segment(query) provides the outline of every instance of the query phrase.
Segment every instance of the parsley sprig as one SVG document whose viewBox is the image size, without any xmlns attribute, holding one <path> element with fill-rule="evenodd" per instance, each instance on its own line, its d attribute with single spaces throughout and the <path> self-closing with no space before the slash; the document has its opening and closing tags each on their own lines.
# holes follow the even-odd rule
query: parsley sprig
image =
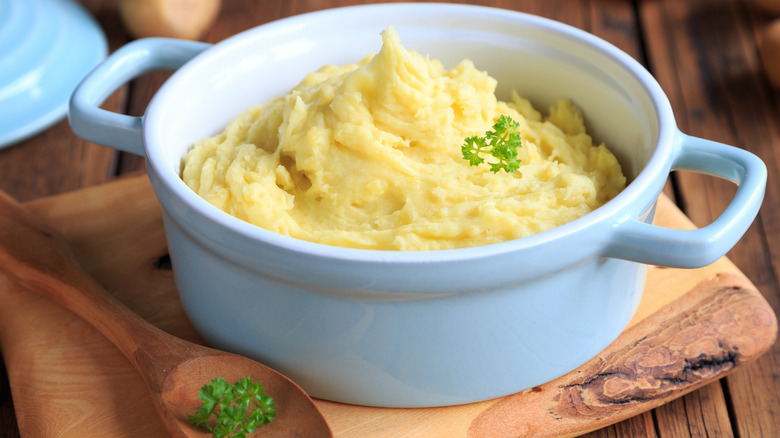
<svg viewBox="0 0 780 438">
<path fill-rule="evenodd" d="M 273 420 L 275 416 L 275 404 L 273 399 L 264 393 L 263 386 L 253 381 L 251 377 L 242 378 L 230 386 L 224 378 L 218 377 L 202 387 L 198 393 L 198 397 L 203 403 L 197 410 L 195 415 L 188 415 L 188 420 L 197 427 L 205 428 L 217 438 L 231 437 L 240 438 L 245 438 L 259 427 Z M 213 423 L 209 421 L 213 414 L 217 420 Z"/>
<path fill-rule="evenodd" d="M 517 148 L 521 146 L 521 138 L 518 129 L 519 124 L 510 117 L 502 114 L 494 124 L 492 131 L 486 131 L 483 137 L 475 136 L 467 137 L 461 147 L 463 158 L 469 161 L 470 165 L 476 166 L 486 161 L 481 155 L 488 154 L 497 160 L 490 163 L 491 171 L 496 173 L 502 169 L 511 174 L 519 168 L 519 164 Z"/>
</svg>

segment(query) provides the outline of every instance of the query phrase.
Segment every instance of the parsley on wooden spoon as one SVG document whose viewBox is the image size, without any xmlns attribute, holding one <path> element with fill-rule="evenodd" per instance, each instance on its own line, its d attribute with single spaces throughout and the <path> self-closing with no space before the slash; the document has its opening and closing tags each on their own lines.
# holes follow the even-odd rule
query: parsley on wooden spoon
<svg viewBox="0 0 780 438">
<path fill-rule="evenodd" d="M 244 438 L 250 435 L 258 428 L 270 422 L 275 418 L 276 408 L 274 400 L 264 393 L 264 388 L 259 382 L 255 382 L 251 377 L 245 377 L 230 385 L 223 377 L 218 377 L 202 387 L 198 393 L 198 397 L 203 403 L 197 410 L 195 414 L 188 416 L 188 420 L 194 425 L 212 432 L 215 438 L 233 437 Z M 216 419 L 211 421 L 212 416 Z"/>
<path fill-rule="evenodd" d="M 206 437 L 208 432 L 196 428 L 188 422 L 188 414 L 195 412 L 198 405 L 197 394 L 202 384 L 217 376 L 232 380 L 250 376 L 262 383 L 278 405 L 275 420 L 262 429 L 265 436 L 292 437 L 332 437 L 330 429 L 311 398 L 289 379 L 270 368 L 244 357 L 209 348 L 182 340 L 148 323 L 108 293 L 79 267 L 67 243 L 52 229 L 6 194 L 0 191 L 0 270 L 17 284 L 59 303 L 84 319 L 102 333 L 121 351 L 144 378 L 156 409 L 169 433 L 176 437 Z"/>
</svg>

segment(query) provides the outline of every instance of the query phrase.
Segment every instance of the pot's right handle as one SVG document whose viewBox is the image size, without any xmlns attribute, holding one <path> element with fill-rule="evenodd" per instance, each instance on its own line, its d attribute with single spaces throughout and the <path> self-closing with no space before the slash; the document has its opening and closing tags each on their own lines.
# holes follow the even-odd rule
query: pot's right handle
<svg viewBox="0 0 780 438">
<path fill-rule="evenodd" d="M 100 108 L 101 104 L 115 91 L 131 79 L 152 71 L 175 70 L 212 45 L 193 41 L 165 38 L 144 38 L 129 43 L 118 49 L 86 76 L 74 91 L 71 97 L 68 117 L 71 128 L 79 137 L 89 141 L 139 155 L 144 155 L 144 146 L 142 130 L 142 118 L 111 112 Z"/>
<path fill-rule="evenodd" d="M 716 220 L 704 227 L 694 230 L 675 230 L 652 225 L 636 219 L 627 219 L 617 223 L 613 240 L 606 250 L 604 256 L 669 267 L 692 268 L 709 265 L 727 253 L 743 235 L 756 217 L 764 196 L 767 176 L 766 166 L 757 156 L 739 148 L 683 134 L 678 132 L 681 148 L 673 166 L 673 170 L 685 170 L 712 175 L 735 182 L 738 186 L 734 198 Z"/>
</svg>

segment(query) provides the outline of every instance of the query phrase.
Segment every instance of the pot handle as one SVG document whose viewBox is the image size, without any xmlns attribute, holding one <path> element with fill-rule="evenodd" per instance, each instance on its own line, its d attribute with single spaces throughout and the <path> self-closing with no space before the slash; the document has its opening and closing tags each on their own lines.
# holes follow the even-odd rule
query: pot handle
<svg viewBox="0 0 780 438">
<path fill-rule="evenodd" d="M 616 226 L 612 242 L 607 248 L 605 256 L 650 264 L 682 268 L 694 268 L 709 265 L 727 253 L 743 235 L 756 217 L 764 196 L 767 176 L 766 166 L 756 155 L 741 149 L 701 138 L 689 136 L 678 132 L 680 139 L 680 151 L 673 165 L 672 170 L 686 170 L 716 176 L 736 183 L 738 187 L 733 199 L 721 214 L 710 224 L 702 228 L 693 230 L 677 230 L 652 225 L 636 219 L 630 218 L 620 222 Z"/>
<path fill-rule="evenodd" d="M 110 95 L 127 82 L 145 73 L 166 70 L 175 70 L 212 45 L 193 41 L 165 38 L 143 38 L 129 43 L 115 51 L 84 78 L 74 91 L 70 99 L 68 119 L 73 132 L 85 140 L 139 155 L 144 155 L 144 146 L 142 130 L 143 118 L 110 112 L 99 107 Z"/>
</svg>

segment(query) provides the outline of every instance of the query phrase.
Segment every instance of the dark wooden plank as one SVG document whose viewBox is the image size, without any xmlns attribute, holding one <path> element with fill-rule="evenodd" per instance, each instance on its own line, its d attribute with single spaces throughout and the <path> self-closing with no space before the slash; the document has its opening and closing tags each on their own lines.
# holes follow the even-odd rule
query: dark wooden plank
<svg viewBox="0 0 780 438">
<path fill-rule="evenodd" d="M 655 438 L 659 436 L 656 431 L 652 412 L 646 412 L 606 428 L 601 429 L 582 436 L 589 438 Z"/>
<path fill-rule="evenodd" d="M 685 438 L 693 436 L 688 428 L 688 420 L 685 409 L 684 403 L 682 399 L 678 399 L 656 409 L 654 413 L 658 427 L 658 433 L 660 437 L 679 438 Z"/>
<path fill-rule="evenodd" d="M 734 435 L 731 431 L 733 430 L 727 407 L 721 403 L 712 403 L 712 400 L 722 400 L 724 397 L 722 386 L 722 382 L 716 382 L 705 387 L 698 391 L 687 395 L 683 398 L 686 408 L 687 417 L 689 420 L 689 428 L 694 436 L 718 436 L 729 437 Z"/>
<path fill-rule="evenodd" d="M 777 99 L 763 75 L 756 51 L 757 20 L 750 18 L 749 5 L 736 0 L 662 1 L 641 1 L 641 14 L 648 41 L 650 63 L 656 76 L 670 98 L 681 129 L 690 134 L 746 148 L 760 156 L 768 164 L 770 179 L 764 204 L 757 221 L 728 255 L 756 284 L 776 311 L 780 308 L 780 289 L 777 283 L 777 249 L 780 242 L 779 215 L 780 187 L 772 178 L 778 171 L 778 158 L 775 151 L 780 147 L 780 133 L 777 126 Z M 735 373 L 726 379 L 725 385 L 733 417 L 731 421 L 739 436 L 776 436 L 780 431 L 779 379 L 776 371 L 780 365 L 780 348 L 776 347 L 749 367 Z M 690 217 L 700 226 L 711 222 L 731 199 L 734 189 L 730 184 L 705 176 L 683 173 L 678 178 L 682 204 Z M 696 419 L 686 410 L 687 423 L 694 424 Z"/>
<path fill-rule="evenodd" d="M 651 412 L 647 412 L 620 423 L 613 426 L 617 437 L 636 438 L 646 437 L 651 438 L 658 436 L 654 422 L 654 417 Z"/>
<path fill-rule="evenodd" d="M 67 122 L 61 121 L 53 127 L 34 137 L 0 151 L 0 188 L 18 199 L 23 201 L 76 189 L 88 185 L 100 183 L 109 179 L 110 168 L 113 161 L 113 152 L 72 138 Z"/>
<path fill-rule="evenodd" d="M 19 438 L 19 433 L 9 383 L 7 373 L 4 362 L 0 359 L 0 437 L 7 438 Z"/>
<path fill-rule="evenodd" d="M 710 436 L 729 437 L 734 436 L 732 427 L 726 406 L 723 402 L 724 398 L 720 381 L 706 386 L 698 391 L 689 394 L 657 409 L 656 414 L 659 436 L 666 437 L 689 437 Z"/>
</svg>

